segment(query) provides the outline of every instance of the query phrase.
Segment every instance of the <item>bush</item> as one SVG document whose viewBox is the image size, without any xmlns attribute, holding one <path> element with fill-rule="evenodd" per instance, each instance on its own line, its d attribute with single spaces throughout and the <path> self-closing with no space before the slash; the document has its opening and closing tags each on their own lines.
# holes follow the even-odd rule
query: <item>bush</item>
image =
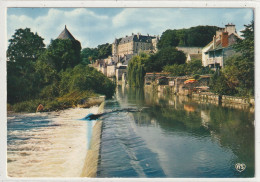
<svg viewBox="0 0 260 182">
<path fill-rule="evenodd" d="M 44 106 L 44 101 L 37 99 L 38 100 L 33 100 L 25 101 L 17 103 L 12 106 L 12 110 L 15 112 L 36 112 L 36 110 L 39 104 L 43 104 Z"/>
<path fill-rule="evenodd" d="M 107 98 L 111 98 L 113 96 L 115 89 L 115 84 L 105 76 L 104 75 L 93 68 L 89 67 L 90 66 L 79 64 L 81 65 L 77 65 L 74 69 L 65 70 L 67 71 L 61 73 L 60 90 L 60 95 L 62 96 L 67 93 L 71 93 L 75 91 L 75 90 L 81 92 L 81 91 L 85 91 L 94 92 L 100 94 L 104 94 Z"/>
</svg>

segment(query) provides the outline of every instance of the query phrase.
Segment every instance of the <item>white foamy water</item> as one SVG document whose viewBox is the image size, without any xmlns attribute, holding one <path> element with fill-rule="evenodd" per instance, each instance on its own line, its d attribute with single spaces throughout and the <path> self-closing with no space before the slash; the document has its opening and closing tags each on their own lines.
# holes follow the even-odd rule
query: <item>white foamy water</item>
<svg viewBox="0 0 260 182">
<path fill-rule="evenodd" d="M 79 177 L 82 171 L 92 131 L 95 121 L 80 120 L 90 113 L 98 113 L 98 107 L 96 106 L 88 109 L 78 108 L 65 110 L 63 111 L 46 113 L 26 114 L 15 114 L 8 117 L 8 147 L 7 152 L 8 162 L 7 164 L 8 176 L 13 177 Z"/>
</svg>

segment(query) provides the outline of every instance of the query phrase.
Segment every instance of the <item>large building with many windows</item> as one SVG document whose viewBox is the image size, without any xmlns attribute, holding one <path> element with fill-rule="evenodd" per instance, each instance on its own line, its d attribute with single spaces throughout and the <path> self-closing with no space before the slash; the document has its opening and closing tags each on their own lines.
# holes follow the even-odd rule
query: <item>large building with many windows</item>
<svg viewBox="0 0 260 182">
<path fill-rule="evenodd" d="M 159 40 L 159 36 L 142 35 L 138 33 L 139 34 L 133 34 L 130 36 L 126 36 L 122 38 L 116 39 L 115 40 L 112 44 L 112 56 L 102 60 L 96 60 L 96 62 L 93 66 L 95 67 L 109 78 L 115 78 L 118 83 L 124 81 L 121 79 L 126 77 L 126 75 L 128 62 L 130 61 L 133 56 L 137 55 L 142 52 L 147 53 L 153 53 L 157 52 L 157 44 Z"/>
<path fill-rule="evenodd" d="M 112 45 L 112 56 L 115 57 L 123 57 L 126 55 L 135 55 L 141 52 L 153 53 L 157 51 L 157 45 L 159 38 L 159 36 L 150 36 L 149 34 L 147 35 L 142 35 L 138 33 L 139 34 L 132 34 L 131 36 L 127 36 L 122 38 L 116 39 L 115 40 Z"/>
</svg>

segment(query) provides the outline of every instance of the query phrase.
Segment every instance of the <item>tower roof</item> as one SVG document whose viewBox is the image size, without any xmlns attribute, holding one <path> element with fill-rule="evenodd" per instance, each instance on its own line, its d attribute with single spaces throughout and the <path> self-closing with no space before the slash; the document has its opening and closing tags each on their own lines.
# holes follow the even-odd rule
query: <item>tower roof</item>
<svg viewBox="0 0 260 182">
<path fill-rule="evenodd" d="M 64 29 L 57 38 L 58 39 L 66 39 L 75 40 L 75 38 L 73 36 L 68 30 L 66 26 L 66 24 Z"/>
</svg>

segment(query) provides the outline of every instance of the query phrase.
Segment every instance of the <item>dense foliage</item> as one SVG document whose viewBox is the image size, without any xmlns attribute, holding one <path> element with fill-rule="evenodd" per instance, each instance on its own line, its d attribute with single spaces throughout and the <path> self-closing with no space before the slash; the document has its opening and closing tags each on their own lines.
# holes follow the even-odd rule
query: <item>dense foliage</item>
<svg viewBox="0 0 260 182">
<path fill-rule="evenodd" d="M 18 63 L 15 65 L 23 66 L 27 66 L 26 63 L 29 62 L 35 62 L 43 51 L 45 46 L 43 42 L 44 39 L 42 38 L 36 33 L 31 32 L 29 28 L 24 28 L 26 29 L 17 29 L 15 33 L 9 41 L 9 44 L 7 52 L 7 57 L 10 62 L 14 62 Z"/>
<path fill-rule="evenodd" d="M 111 56 L 112 49 L 112 45 L 108 43 L 100 45 L 98 45 L 97 48 L 86 48 L 82 49 L 81 54 L 82 59 L 83 63 L 88 64 L 92 63 L 94 60 L 99 59 L 107 58 L 110 54 Z"/>
<path fill-rule="evenodd" d="M 100 72 L 93 68 L 86 65 L 85 65 L 79 64 L 81 65 L 78 65 L 72 69 L 68 69 L 65 71 L 60 73 L 60 79 L 61 77 L 60 84 L 60 95 L 63 95 L 67 93 L 72 92 L 76 90 L 90 90 L 96 93 L 106 95 L 109 99 L 113 96 L 115 89 L 115 85 L 105 76 Z"/>
<path fill-rule="evenodd" d="M 36 87 L 37 78 L 34 77 L 35 69 L 35 62 L 44 51 L 45 46 L 43 42 L 43 38 L 42 38 L 36 34 L 32 33 L 29 28 L 24 29 L 18 29 L 9 41 L 9 44 L 7 52 L 7 60 L 8 58 L 7 67 L 7 88 L 8 92 L 7 94 L 8 98 L 8 102 L 15 102 L 27 99 L 33 97 L 37 94 L 37 90 L 33 89 Z"/>
<path fill-rule="evenodd" d="M 160 50 L 155 54 L 152 55 L 145 61 L 144 62 L 145 71 L 148 72 L 158 72 L 162 71 L 164 66 L 178 64 L 184 64 L 186 59 L 186 58 L 185 54 L 181 51 L 178 51 L 176 48 L 172 47 L 167 47 Z"/>
<path fill-rule="evenodd" d="M 140 54 L 142 55 L 135 56 L 132 58 L 128 64 L 127 76 L 128 78 L 128 83 L 130 87 L 135 87 L 142 88 L 144 84 L 144 79 L 145 73 L 144 62 L 145 62 L 149 59 L 148 55 L 144 54 Z"/>
<path fill-rule="evenodd" d="M 139 88 L 143 87 L 144 83 L 144 77 L 147 71 L 148 72 L 158 72 L 162 71 L 165 66 L 176 65 L 180 65 L 185 63 L 186 58 L 185 54 L 181 51 L 178 51 L 176 48 L 172 47 L 168 47 L 160 50 L 156 53 L 148 56 L 147 54 L 143 53 L 139 54 L 141 55 L 135 56 L 133 57 L 128 64 L 128 72 L 127 70 L 128 78 L 127 76 L 129 86 L 134 87 L 139 87 Z"/>
<path fill-rule="evenodd" d="M 219 29 L 218 27 L 214 26 L 199 26 L 195 27 L 192 27 L 188 29 L 181 29 L 175 30 L 177 29 L 171 30 L 169 29 L 164 32 L 163 33 L 158 43 L 158 48 L 160 49 L 171 46 L 175 47 L 177 46 L 202 47 L 206 45 L 211 41 L 212 41 L 212 38 L 215 34 L 217 29 Z"/>
<path fill-rule="evenodd" d="M 238 40 L 237 44 L 234 45 L 235 50 L 240 53 L 243 53 L 235 56 L 231 57 L 226 61 L 223 69 L 218 71 L 212 78 L 211 83 L 211 87 L 213 91 L 219 94 L 244 96 L 245 97 L 250 97 L 254 95 L 254 24 L 253 21 L 250 25 L 245 25 L 245 30 L 241 31 L 244 39 Z"/>
<path fill-rule="evenodd" d="M 41 55 L 40 60 L 44 62 L 50 62 L 54 65 L 56 70 L 59 71 L 64 70 L 70 67 L 72 68 L 81 62 L 80 56 L 81 46 L 80 42 L 76 40 L 62 39 L 54 39 L 56 40 L 52 40 L 50 45 L 48 47 L 44 54 Z"/>
<path fill-rule="evenodd" d="M 182 64 L 180 64 L 168 65 L 163 68 L 163 71 L 166 72 L 170 73 L 173 76 L 181 76 L 190 75 L 190 76 L 198 74 L 201 75 L 205 74 L 209 74 L 213 72 L 209 67 L 203 67 L 201 61 L 202 60 L 195 60 L 188 63 Z"/>
<path fill-rule="evenodd" d="M 24 111 L 31 109 L 24 106 L 28 104 L 36 105 L 40 100 L 48 106 L 49 105 L 62 107 L 62 99 L 56 100 L 61 97 L 65 97 L 73 100 L 72 96 L 75 98 L 82 99 L 86 98 L 94 94 L 94 93 L 103 94 L 110 98 L 113 95 L 115 88 L 113 83 L 101 73 L 81 63 L 81 58 L 80 53 L 81 49 L 80 42 L 67 39 L 63 40 L 58 39 L 51 41 L 51 43 L 45 50 L 44 48 L 43 39 L 36 34 L 30 32 L 30 29 L 20 29 L 15 32 L 13 39 L 9 40 L 10 44 L 7 51 L 7 57 L 9 61 L 7 63 L 7 97 L 8 103 L 13 104 L 20 102 L 22 104 L 16 104 L 18 110 L 24 108 Z M 25 49 L 24 46 L 28 46 Z"/>
</svg>

